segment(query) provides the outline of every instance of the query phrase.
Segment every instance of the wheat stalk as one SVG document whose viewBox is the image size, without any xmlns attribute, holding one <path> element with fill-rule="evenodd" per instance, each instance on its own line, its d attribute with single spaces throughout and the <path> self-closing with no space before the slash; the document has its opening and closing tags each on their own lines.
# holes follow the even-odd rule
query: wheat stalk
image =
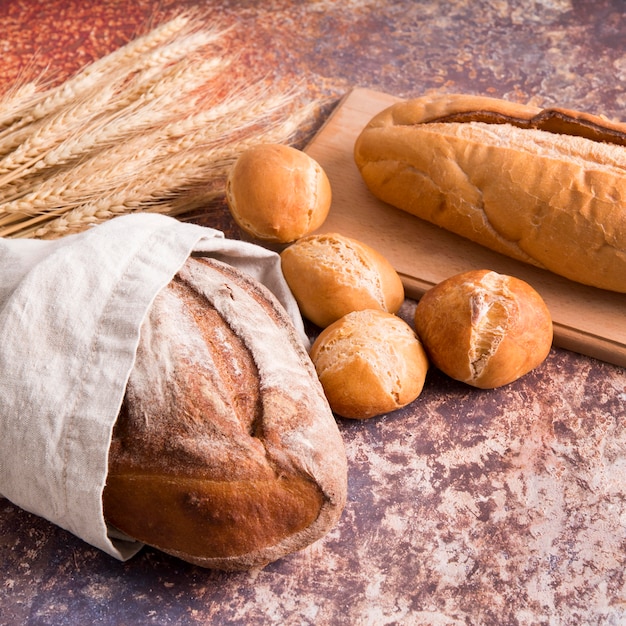
<svg viewBox="0 0 626 626">
<path fill-rule="evenodd" d="M 180 155 L 167 160 L 155 171 L 156 180 L 140 185 L 130 185 L 116 193 L 101 197 L 94 201 L 77 207 L 44 226 L 32 231 L 35 237 L 44 238 L 54 238 L 82 230 L 83 226 L 99 223 L 117 216 L 140 210 L 177 215 L 185 213 L 222 195 L 222 191 L 208 190 L 202 195 L 196 193 L 190 201 L 182 202 L 168 196 L 183 188 L 190 188 L 208 177 L 224 177 L 238 154 L 261 141 L 283 141 L 296 129 L 291 127 L 278 129 L 273 132 L 260 135 L 254 139 L 226 146 L 221 149 L 209 152 L 202 150 L 187 154 L 182 159 Z"/>
<path fill-rule="evenodd" d="M 23 178 L 45 168 L 57 167 L 89 153 L 155 126 L 171 117 L 180 98 L 190 98 L 189 93 L 197 89 L 214 75 L 218 69 L 222 69 L 225 63 L 220 59 L 211 59 L 193 65 L 187 60 L 177 65 L 174 71 L 162 77 L 121 110 L 116 109 L 107 116 L 100 114 L 92 120 L 87 119 L 81 123 L 80 110 L 77 121 L 76 110 L 81 106 L 73 107 L 52 117 L 46 127 L 39 129 L 5 159 L 0 159 L 0 189 L 18 178 Z M 110 98 L 104 91 L 101 100 L 93 99 L 89 106 L 100 104 L 101 109 Z M 12 197 L 0 195 L 3 201 L 8 201 Z M 74 131 L 67 137 L 68 129 Z"/>
<path fill-rule="evenodd" d="M 129 61 L 126 66 L 109 63 L 104 67 L 110 67 L 108 73 L 83 71 L 85 79 L 92 80 L 96 76 L 99 80 L 88 88 L 79 90 L 64 106 L 52 107 L 45 115 L 35 107 L 35 112 L 27 119 L 28 125 L 21 124 L 0 135 L 0 154 L 17 163 L 21 157 L 20 150 L 25 151 L 27 143 L 32 153 L 34 143 L 44 149 L 48 145 L 53 145 L 71 129 L 109 111 L 115 112 L 143 97 L 148 98 L 172 88 L 171 82 L 173 75 L 178 85 L 182 84 L 180 73 L 182 64 L 188 80 L 201 80 L 202 74 L 201 67 L 195 68 L 192 73 L 189 69 L 191 56 L 201 48 L 214 41 L 217 35 L 212 32 L 199 32 L 186 35 L 179 41 L 175 41 L 155 50 L 149 49 L 135 60 L 126 53 L 121 59 Z M 49 97 L 45 101 L 57 103 L 67 96 L 68 89 L 63 88 L 57 97 Z M 17 146 L 18 155 L 10 154 Z M 172 68 L 167 67 L 172 63 L 177 64 Z M 6 167 L 12 167 L 10 160 Z"/>
<path fill-rule="evenodd" d="M 0 131 L 13 123 L 18 119 L 20 115 L 19 111 L 26 106 L 32 106 L 35 100 L 39 98 L 39 88 L 37 82 L 31 81 L 21 85 L 17 85 L 0 98 Z"/>
<path fill-rule="evenodd" d="M 209 188 L 202 194 L 197 192 L 192 203 L 178 201 L 174 193 L 182 189 L 189 189 L 208 180 L 224 179 L 233 162 L 241 152 L 261 142 L 276 143 L 287 141 L 293 136 L 301 121 L 310 115 L 306 107 L 296 116 L 268 130 L 235 142 L 227 142 L 211 151 L 201 147 L 184 153 L 177 152 L 156 164 L 150 170 L 150 179 L 137 179 L 115 192 L 79 206 L 50 222 L 46 226 L 31 230 L 32 236 L 43 238 L 52 238 L 76 232 L 77 227 L 98 223 L 124 213 L 140 210 L 147 210 L 151 212 L 166 212 L 171 215 L 179 215 L 199 206 L 202 201 L 207 203 L 224 194 L 222 190 L 216 191 Z M 35 218 L 28 226 L 33 227 L 37 222 Z"/>
<path fill-rule="evenodd" d="M 226 31 L 205 28 L 187 16 L 180 16 L 85 68 L 75 77 L 41 97 L 27 91 L 0 100 L 0 119 L 15 120 L 0 132 L 0 236 L 53 238 L 78 231 L 115 216 L 132 211 L 156 211 L 178 216 L 207 205 L 223 194 L 223 185 L 228 168 L 243 150 L 259 142 L 289 142 L 300 124 L 310 117 L 314 105 L 298 106 L 298 92 L 273 93 L 266 78 L 248 86 L 223 74 L 233 59 L 222 53 L 206 58 L 206 46 L 220 42 Z"/>
<path fill-rule="evenodd" d="M 61 131 L 71 132 L 81 120 L 92 116 L 103 109 L 112 98 L 115 91 L 113 85 L 106 85 L 98 91 L 97 96 L 85 102 L 81 101 L 74 105 L 62 110 L 57 114 L 48 118 L 34 130 L 24 129 L 23 137 L 13 137 L 11 142 L 10 149 L 0 161 L 0 184 L 2 184 L 2 175 L 12 171 L 35 159 L 50 148 L 56 146 L 62 137 Z M 0 153 L 3 152 L 4 143 L 0 148 Z"/>
<path fill-rule="evenodd" d="M 99 152 L 91 158 L 42 182 L 27 194 L 0 207 L 5 214 L 0 220 L 0 227 L 6 227 L 6 235 L 13 232 L 7 227 L 26 216 L 39 216 L 28 222 L 29 226 L 49 218 L 55 212 L 66 212 L 98 195 L 104 197 L 96 203 L 101 208 L 108 198 L 128 197 L 133 203 L 139 194 L 144 198 L 159 196 L 208 175 L 208 167 L 221 172 L 245 149 L 261 141 L 270 142 L 288 141 L 295 131 L 301 118 L 310 115 L 308 108 L 303 108 L 300 114 L 267 131 L 243 139 L 227 136 L 225 126 L 216 137 L 212 128 L 196 128 L 194 133 L 185 134 L 171 142 L 163 141 L 164 132 L 160 129 L 151 134 L 138 136 L 132 140 Z M 259 123 L 259 115 L 252 106 L 229 119 L 239 134 L 247 125 Z M 279 96 L 273 104 L 278 107 L 283 101 Z M 274 110 L 269 108 L 262 112 L 269 116 Z"/>
<path fill-rule="evenodd" d="M 171 41 L 190 27 L 191 20 L 189 14 L 181 14 L 169 21 L 153 29 L 144 35 L 133 40 L 124 46 L 86 66 L 78 73 L 61 84 L 48 90 L 33 105 L 17 109 L 13 115 L 18 120 L 8 131 L 30 124 L 51 114 L 79 98 L 90 90 L 103 84 L 103 76 L 111 74 L 113 70 L 123 68 L 128 63 L 150 51 L 161 46 L 166 42 Z"/>
<path fill-rule="evenodd" d="M 155 161 L 163 146 L 152 143 L 149 137 L 140 136 L 131 141 L 113 146 L 72 167 L 41 181 L 27 193 L 17 199 L 4 203 L 0 208 L 5 215 L 0 218 L 0 226 L 10 223 L 17 214 L 18 217 L 29 215 L 45 214 L 51 211 L 68 209 L 77 204 L 83 202 L 86 194 L 90 196 L 102 194 L 133 179 L 149 163 Z"/>
</svg>

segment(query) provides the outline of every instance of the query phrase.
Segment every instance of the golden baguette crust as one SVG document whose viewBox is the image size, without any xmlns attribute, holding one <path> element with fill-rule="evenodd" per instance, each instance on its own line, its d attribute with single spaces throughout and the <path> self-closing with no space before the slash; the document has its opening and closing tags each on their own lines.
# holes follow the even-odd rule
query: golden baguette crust
<svg viewBox="0 0 626 626">
<path fill-rule="evenodd" d="M 356 139 L 354 159 L 368 188 L 379 199 L 512 258 L 541 267 L 577 282 L 613 291 L 626 292 L 626 124 L 609 122 L 600 117 L 564 109 L 542 109 L 485 97 L 461 95 L 449 95 L 401 101 L 375 116 Z"/>
<path fill-rule="evenodd" d="M 346 500 L 347 470 L 343 442 L 311 362 L 288 317 L 265 288 L 233 268 L 214 260 L 190 258 L 172 282 L 159 293 L 142 328 L 136 363 L 130 376 L 123 409 L 115 426 L 103 501 L 106 521 L 133 538 L 201 566 L 229 570 L 262 566 L 319 539 L 337 522 Z"/>
</svg>

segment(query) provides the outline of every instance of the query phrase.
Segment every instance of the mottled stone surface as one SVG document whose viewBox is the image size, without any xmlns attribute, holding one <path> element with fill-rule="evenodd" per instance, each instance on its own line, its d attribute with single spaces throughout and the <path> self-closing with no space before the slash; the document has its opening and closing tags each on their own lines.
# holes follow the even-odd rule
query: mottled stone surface
<svg viewBox="0 0 626 626">
<path fill-rule="evenodd" d="M 202 570 L 147 548 L 128 563 L 119 563 L 63 531 L 0 498 L 0 624 L 356 624 L 615 625 L 626 624 L 626 370 L 555 349 L 541 367 L 516 383 L 494 391 L 477 391 L 430 371 L 423 394 L 408 408 L 364 422 L 339 421 L 349 457 L 349 501 L 340 524 L 322 541 L 259 572 L 230 574 Z M 621 0 L 580 1 L 554 0 L 404 1 L 202 2 L 208 20 L 233 25 L 232 43 L 241 51 L 241 71 L 256 75 L 271 73 L 280 84 L 304 84 L 312 96 L 329 98 L 318 123 L 344 93 L 354 86 L 370 87 L 405 97 L 431 90 L 480 93 L 542 104 L 556 104 L 626 118 L 626 4 Z M 46 70 L 58 81 L 175 11 L 197 3 L 168 0 L 111 1 L 15 0 L 0 3 L 1 89 L 23 74 L 32 76 Z M 214 212 L 202 221 L 229 232 L 233 228 L 226 212 Z M 415 303 L 406 302 L 401 314 L 410 322 Z"/>
</svg>

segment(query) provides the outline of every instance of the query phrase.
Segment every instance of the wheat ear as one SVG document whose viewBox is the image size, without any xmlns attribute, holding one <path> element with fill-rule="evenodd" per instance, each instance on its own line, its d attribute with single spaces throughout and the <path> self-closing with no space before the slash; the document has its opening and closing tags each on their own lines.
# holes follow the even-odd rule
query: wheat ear
<svg viewBox="0 0 626 626">
<path fill-rule="evenodd" d="M 78 128 L 94 118 L 110 111 L 115 112 L 145 96 L 157 93 L 161 84 L 161 93 L 165 90 L 162 86 L 173 72 L 167 67 L 171 64 L 190 63 L 189 56 L 215 40 L 217 33 L 206 31 L 182 36 L 156 50 L 150 49 L 136 58 L 124 54 L 127 66 L 112 64 L 112 71 L 101 77 L 98 83 L 75 97 L 69 102 L 44 116 L 31 120 L 29 124 L 0 135 L 0 156 L 4 155 L 4 163 L 0 165 L 0 173 L 11 171 L 44 151 L 47 147 L 54 146 L 74 128 Z M 201 66 L 197 71 L 199 80 L 202 73 Z M 187 69 L 188 78 L 193 74 Z"/>
<path fill-rule="evenodd" d="M 261 142 L 276 143 L 288 142 L 293 136 L 299 125 L 298 117 L 294 117 L 269 130 L 233 143 L 229 143 L 209 151 L 203 148 L 198 148 L 183 154 L 178 153 L 158 163 L 151 171 L 151 178 L 141 181 L 137 180 L 109 196 L 105 196 L 79 206 L 45 225 L 31 232 L 31 236 L 42 238 L 53 238 L 75 232 L 86 226 L 101 222 L 121 214 L 139 210 L 154 212 L 167 212 L 171 215 L 173 206 L 177 206 L 177 215 L 197 207 L 200 201 L 200 194 L 195 195 L 194 206 L 180 201 L 176 202 L 176 192 L 182 189 L 194 187 L 200 183 L 220 177 L 224 179 L 233 162 L 241 152 Z M 207 185 L 208 189 L 203 198 L 204 203 L 223 195 L 223 190 L 214 191 Z M 301 113 L 303 118 L 309 115 L 308 110 L 303 109 Z"/>
<path fill-rule="evenodd" d="M 221 74 L 233 59 L 217 47 L 217 58 L 207 58 L 207 46 L 219 41 L 226 31 L 204 28 L 202 23 L 183 16 L 175 19 L 87 67 L 64 84 L 42 93 L 22 93 L 21 98 L 6 97 L 0 115 L 12 120 L 0 132 L 0 236 L 52 238 L 80 230 L 120 214 L 136 211 L 154 211 L 179 216 L 221 197 L 227 171 L 242 151 L 260 142 L 289 143 L 303 121 L 311 116 L 312 105 L 297 108 L 298 92 L 294 89 L 282 94 L 273 94 L 267 78 L 247 86 Z"/>
<path fill-rule="evenodd" d="M 70 104 L 95 87 L 101 86 L 101 80 L 104 75 L 127 65 L 129 61 L 171 40 L 178 34 L 191 27 L 190 14 L 180 14 L 167 22 L 157 27 L 144 35 L 133 40 L 120 48 L 88 65 L 76 74 L 59 85 L 48 90 L 40 97 L 34 105 L 24 107 L 13 112 L 13 116 L 17 119 L 9 128 L 5 129 L 3 133 L 10 132 L 39 120 Z"/>
<path fill-rule="evenodd" d="M 127 141 L 96 152 L 87 159 L 68 170 L 64 170 L 43 180 L 29 191 L 0 205 L 0 226 L 5 226 L 16 219 L 10 215 L 34 215 L 64 207 L 68 208 L 84 200 L 87 195 L 99 193 L 123 185 L 130 175 L 137 176 L 157 158 L 173 154 L 181 154 L 198 146 L 209 146 L 213 143 L 224 143 L 230 140 L 228 133 L 235 127 L 239 132 L 266 119 L 288 104 L 289 96 L 277 96 L 272 99 L 249 103 L 235 114 L 224 109 L 221 122 L 216 122 L 211 115 L 201 112 L 185 120 L 179 119 L 159 126 L 147 133 L 131 137 Z"/>
<path fill-rule="evenodd" d="M 15 151 L 0 161 L 0 197 L 5 203 L 20 193 L 20 186 L 9 190 L 12 195 L 1 195 L 1 189 L 17 179 L 26 177 L 45 168 L 51 168 L 66 164 L 73 160 L 158 125 L 181 111 L 178 101 L 183 97 L 193 102 L 190 93 L 199 88 L 226 65 L 223 59 L 210 59 L 193 65 L 187 60 L 179 63 L 136 99 L 120 110 L 116 107 L 109 115 L 98 115 L 92 120 L 81 122 L 83 111 L 79 110 L 78 121 L 73 107 L 62 114 L 53 116 L 46 127 L 35 133 Z M 100 107 L 105 107 L 109 97 L 104 93 Z M 98 100 L 94 98 L 88 106 L 98 106 Z M 64 128 L 71 134 L 65 140 L 63 133 Z"/>
</svg>

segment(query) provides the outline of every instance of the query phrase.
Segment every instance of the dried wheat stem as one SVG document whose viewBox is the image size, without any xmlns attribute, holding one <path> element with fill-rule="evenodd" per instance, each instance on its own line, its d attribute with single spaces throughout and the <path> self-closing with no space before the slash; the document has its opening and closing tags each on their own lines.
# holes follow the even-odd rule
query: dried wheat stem
<svg viewBox="0 0 626 626">
<path fill-rule="evenodd" d="M 212 76 L 219 66 L 218 59 L 193 65 L 188 58 L 191 54 L 215 39 L 216 33 L 193 33 L 193 34 L 169 44 L 165 49 L 150 51 L 145 58 L 136 59 L 121 71 L 103 81 L 104 86 L 89 90 L 56 112 L 50 112 L 33 132 L 33 125 L 39 120 L 33 120 L 26 126 L 21 126 L 10 133 L 0 134 L 0 155 L 5 155 L 5 163 L 0 165 L 0 173 L 10 171 L 34 157 L 48 145 L 52 146 L 74 128 L 110 110 L 116 111 L 132 104 L 142 97 L 149 99 L 173 89 L 172 80 L 179 86 L 185 86 L 185 81 L 190 84 L 182 92 L 190 91 L 194 82 L 197 87 Z M 170 63 L 175 63 L 174 68 L 167 68 Z M 18 150 L 17 154 L 9 154 L 14 149 Z M 209 65 L 211 70 L 210 75 L 206 70 Z"/>
<path fill-rule="evenodd" d="M 163 210 L 163 199 L 171 198 L 167 205 L 171 209 L 172 201 L 176 200 L 176 214 L 180 214 L 198 206 L 198 201 L 185 203 L 181 196 L 174 197 L 174 192 L 206 180 L 218 177 L 224 178 L 228 170 L 241 151 L 261 141 L 278 142 L 287 140 L 297 127 L 292 121 L 262 134 L 235 144 L 228 144 L 220 149 L 209 152 L 200 149 L 192 154 L 170 158 L 154 171 L 154 179 L 139 185 L 132 184 L 108 196 L 104 196 L 69 211 L 37 229 L 32 228 L 42 220 L 34 218 L 21 226 L 29 229 L 27 236 L 46 237 L 56 237 L 77 231 L 79 225 L 87 226 L 119 215 L 138 210 L 170 212 Z M 223 195 L 221 188 L 218 192 L 214 190 L 204 194 L 205 201 Z"/>
<path fill-rule="evenodd" d="M 38 88 L 38 84 L 33 81 L 16 87 L 15 89 L 4 94 L 0 100 L 0 130 L 12 124 L 19 116 L 18 111 L 26 106 L 32 105 L 37 97 Z"/>
<path fill-rule="evenodd" d="M 211 152 L 201 148 L 183 155 L 178 154 L 162 161 L 151 169 L 150 178 L 142 180 L 138 179 L 116 192 L 89 202 L 77 207 L 40 228 L 30 231 L 30 236 L 43 237 L 54 237 L 75 232 L 78 224 L 89 225 L 119 215 L 138 210 L 154 211 L 160 209 L 163 200 L 173 195 L 173 192 L 219 176 L 223 178 L 234 161 L 242 151 L 260 142 L 287 142 L 299 125 L 296 119 L 288 120 L 269 130 L 235 143 L 229 143 Z M 178 199 L 177 215 L 197 206 L 193 205 L 186 205 Z M 35 218 L 24 226 L 29 228 L 40 222 Z M 212 192 L 213 198 L 224 192 Z"/>
<path fill-rule="evenodd" d="M 188 32 L 192 23 L 190 14 L 180 14 L 160 25 L 141 36 L 137 37 L 121 47 L 88 65 L 78 74 L 82 77 L 97 76 L 106 71 L 112 66 L 125 66 L 127 62 L 135 57 L 142 55 L 170 41 L 184 32 Z M 193 26 L 192 31 L 197 27 Z"/>
<path fill-rule="evenodd" d="M 66 106 L 89 91 L 100 86 L 102 81 L 102 76 L 126 67 L 129 61 L 146 53 L 170 40 L 190 26 L 190 16 L 182 14 L 143 35 L 133 40 L 120 48 L 88 65 L 75 75 L 59 85 L 48 90 L 42 99 L 33 106 L 27 106 L 23 110 L 14 112 L 18 119 L 15 124 L 19 127 L 30 124 L 51 114 Z"/>
<path fill-rule="evenodd" d="M 162 78 L 140 97 L 121 110 L 115 110 L 108 116 L 99 114 L 90 124 L 82 119 L 81 110 L 77 117 L 74 109 L 66 111 L 63 115 L 53 116 L 45 128 L 33 134 L 11 154 L 0 161 L 0 189 L 19 178 L 27 176 L 45 168 L 57 167 L 85 155 L 162 123 L 171 117 L 181 115 L 180 99 L 187 100 L 190 93 L 199 88 L 212 77 L 226 64 L 223 59 L 210 59 L 194 65 L 186 61 L 173 72 Z M 5 202 L 15 198 L 16 188 L 6 190 L 11 194 L 0 195 Z M 69 129 L 73 131 L 67 139 L 63 140 Z M 103 96 L 102 108 L 106 103 L 107 97 Z"/>
<path fill-rule="evenodd" d="M 119 108 L 126 106 L 145 96 L 151 97 L 155 94 L 161 94 L 172 87 L 173 80 L 181 84 L 183 74 L 196 82 L 201 81 L 203 73 L 206 80 L 211 76 L 204 74 L 210 63 L 212 70 L 225 67 L 227 59 L 197 59 L 194 55 L 224 34 L 215 30 L 196 32 L 179 38 L 136 59 L 125 68 L 124 78 L 127 82 L 118 99 L 117 104 Z"/>
<path fill-rule="evenodd" d="M 251 88 L 244 90 L 232 90 L 230 96 L 221 103 L 209 108 L 200 108 L 197 113 L 175 119 L 161 128 L 160 132 L 169 138 L 182 138 L 179 142 L 173 144 L 173 149 L 181 149 L 186 146 L 205 141 L 212 136 L 219 136 L 236 128 L 248 126 L 251 120 L 260 123 L 288 105 L 291 100 L 289 96 L 281 95 L 262 100 L 258 89 Z"/>
<path fill-rule="evenodd" d="M 216 126 L 206 125 L 202 114 L 197 115 L 192 123 L 157 126 L 155 130 L 100 151 L 75 167 L 44 180 L 30 191 L 19 197 L 0 204 L 0 225 L 5 225 L 10 221 L 9 214 L 32 215 L 61 206 L 72 206 L 87 193 L 95 194 L 101 190 L 118 186 L 120 177 L 126 181 L 129 168 L 136 175 L 159 155 L 171 154 L 184 156 L 186 150 L 190 150 L 197 146 L 207 146 L 212 142 L 225 143 L 230 140 L 229 133 L 234 127 L 239 133 L 248 126 L 258 124 L 263 115 L 272 115 L 289 101 L 279 96 L 263 105 L 257 104 L 228 117 L 226 124 Z M 170 131 L 184 132 L 172 141 Z M 207 159 L 213 153 L 207 149 Z M 154 177 L 160 176 L 158 170 Z"/>
<path fill-rule="evenodd" d="M 24 91 L 20 97 L 0 99 L 0 119 L 14 120 L 0 130 L 0 236 L 54 238 L 80 230 L 120 214 L 137 211 L 154 211 L 180 216 L 223 196 L 223 186 L 228 169 L 243 150 L 260 142 L 289 143 L 302 122 L 311 114 L 308 106 L 293 112 L 297 92 L 273 95 L 266 79 L 248 87 L 220 74 L 233 58 L 206 58 L 206 47 L 225 33 L 203 28 L 202 23 L 180 16 L 87 67 L 60 86 L 41 93 Z"/>
<path fill-rule="evenodd" d="M 7 181 L 2 181 L 2 175 L 38 158 L 42 154 L 59 143 L 67 133 L 73 132 L 80 124 L 82 120 L 92 117 L 100 112 L 114 96 L 115 88 L 111 85 L 105 85 L 99 91 L 96 97 L 62 110 L 61 112 L 48 118 L 35 130 L 27 129 L 24 138 L 18 138 L 16 144 L 10 146 L 11 151 L 0 159 L 0 184 Z M 0 147 L 0 155 L 5 152 L 4 142 Z"/>
<path fill-rule="evenodd" d="M 47 212 L 59 210 L 63 211 L 83 202 L 86 198 L 108 193 L 110 189 L 132 181 L 147 165 L 155 160 L 162 150 L 161 146 L 153 143 L 147 137 L 138 137 L 135 141 L 113 147 L 105 152 L 107 159 L 98 154 L 68 170 L 44 180 L 31 191 L 18 199 L 0 205 L 0 227 L 15 220 L 15 216 L 24 216 L 41 214 L 44 218 Z"/>
<path fill-rule="evenodd" d="M 58 231 L 62 231 L 67 217 L 74 206 L 73 220 L 79 214 L 89 220 L 96 211 L 124 212 L 137 205 L 168 195 L 171 191 L 217 175 L 223 175 L 226 169 L 243 150 L 260 142 L 288 142 L 303 120 L 310 116 L 310 107 L 303 107 L 299 113 L 269 130 L 232 142 L 223 139 L 223 145 L 209 149 L 205 147 L 172 152 L 168 158 L 158 158 L 163 152 L 162 146 L 157 145 L 150 135 L 143 136 L 130 147 L 126 145 L 106 151 L 107 159 L 101 155 L 42 183 L 38 188 L 18 200 L 0 206 L 0 227 L 6 236 L 50 219 Z M 99 194 L 103 196 L 96 201 L 90 199 Z M 23 218 L 33 216 L 29 221 Z"/>
<path fill-rule="evenodd" d="M 92 217 L 81 217 L 74 219 L 70 218 L 55 227 L 33 225 L 20 231 L 20 237 L 27 238 L 55 239 L 84 231 L 88 227 L 99 224 L 129 211 L 127 206 L 123 211 L 118 212 L 103 210 L 94 213 Z M 161 213 L 173 217 L 187 214 L 191 211 L 205 208 L 224 195 L 220 189 L 196 194 L 192 197 L 186 199 L 182 204 L 178 203 L 176 198 L 151 205 L 148 210 L 153 213 Z M 146 207 L 137 206 L 134 210 L 141 210 Z"/>
<path fill-rule="evenodd" d="M 287 96 L 278 96 L 259 102 L 249 98 L 236 99 L 231 102 L 230 114 L 226 106 L 222 112 L 219 107 L 214 107 L 215 111 L 203 111 L 186 119 L 177 121 L 165 125 L 159 132 L 170 140 L 165 147 L 172 156 L 206 146 L 210 148 L 209 154 L 213 154 L 213 150 L 230 143 L 237 147 L 241 142 L 241 136 L 247 134 L 254 135 L 254 129 L 271 123 L 272 118 L 276 116 L 278 112 L 290 104 L 291 98 Z"/>
</svg>

